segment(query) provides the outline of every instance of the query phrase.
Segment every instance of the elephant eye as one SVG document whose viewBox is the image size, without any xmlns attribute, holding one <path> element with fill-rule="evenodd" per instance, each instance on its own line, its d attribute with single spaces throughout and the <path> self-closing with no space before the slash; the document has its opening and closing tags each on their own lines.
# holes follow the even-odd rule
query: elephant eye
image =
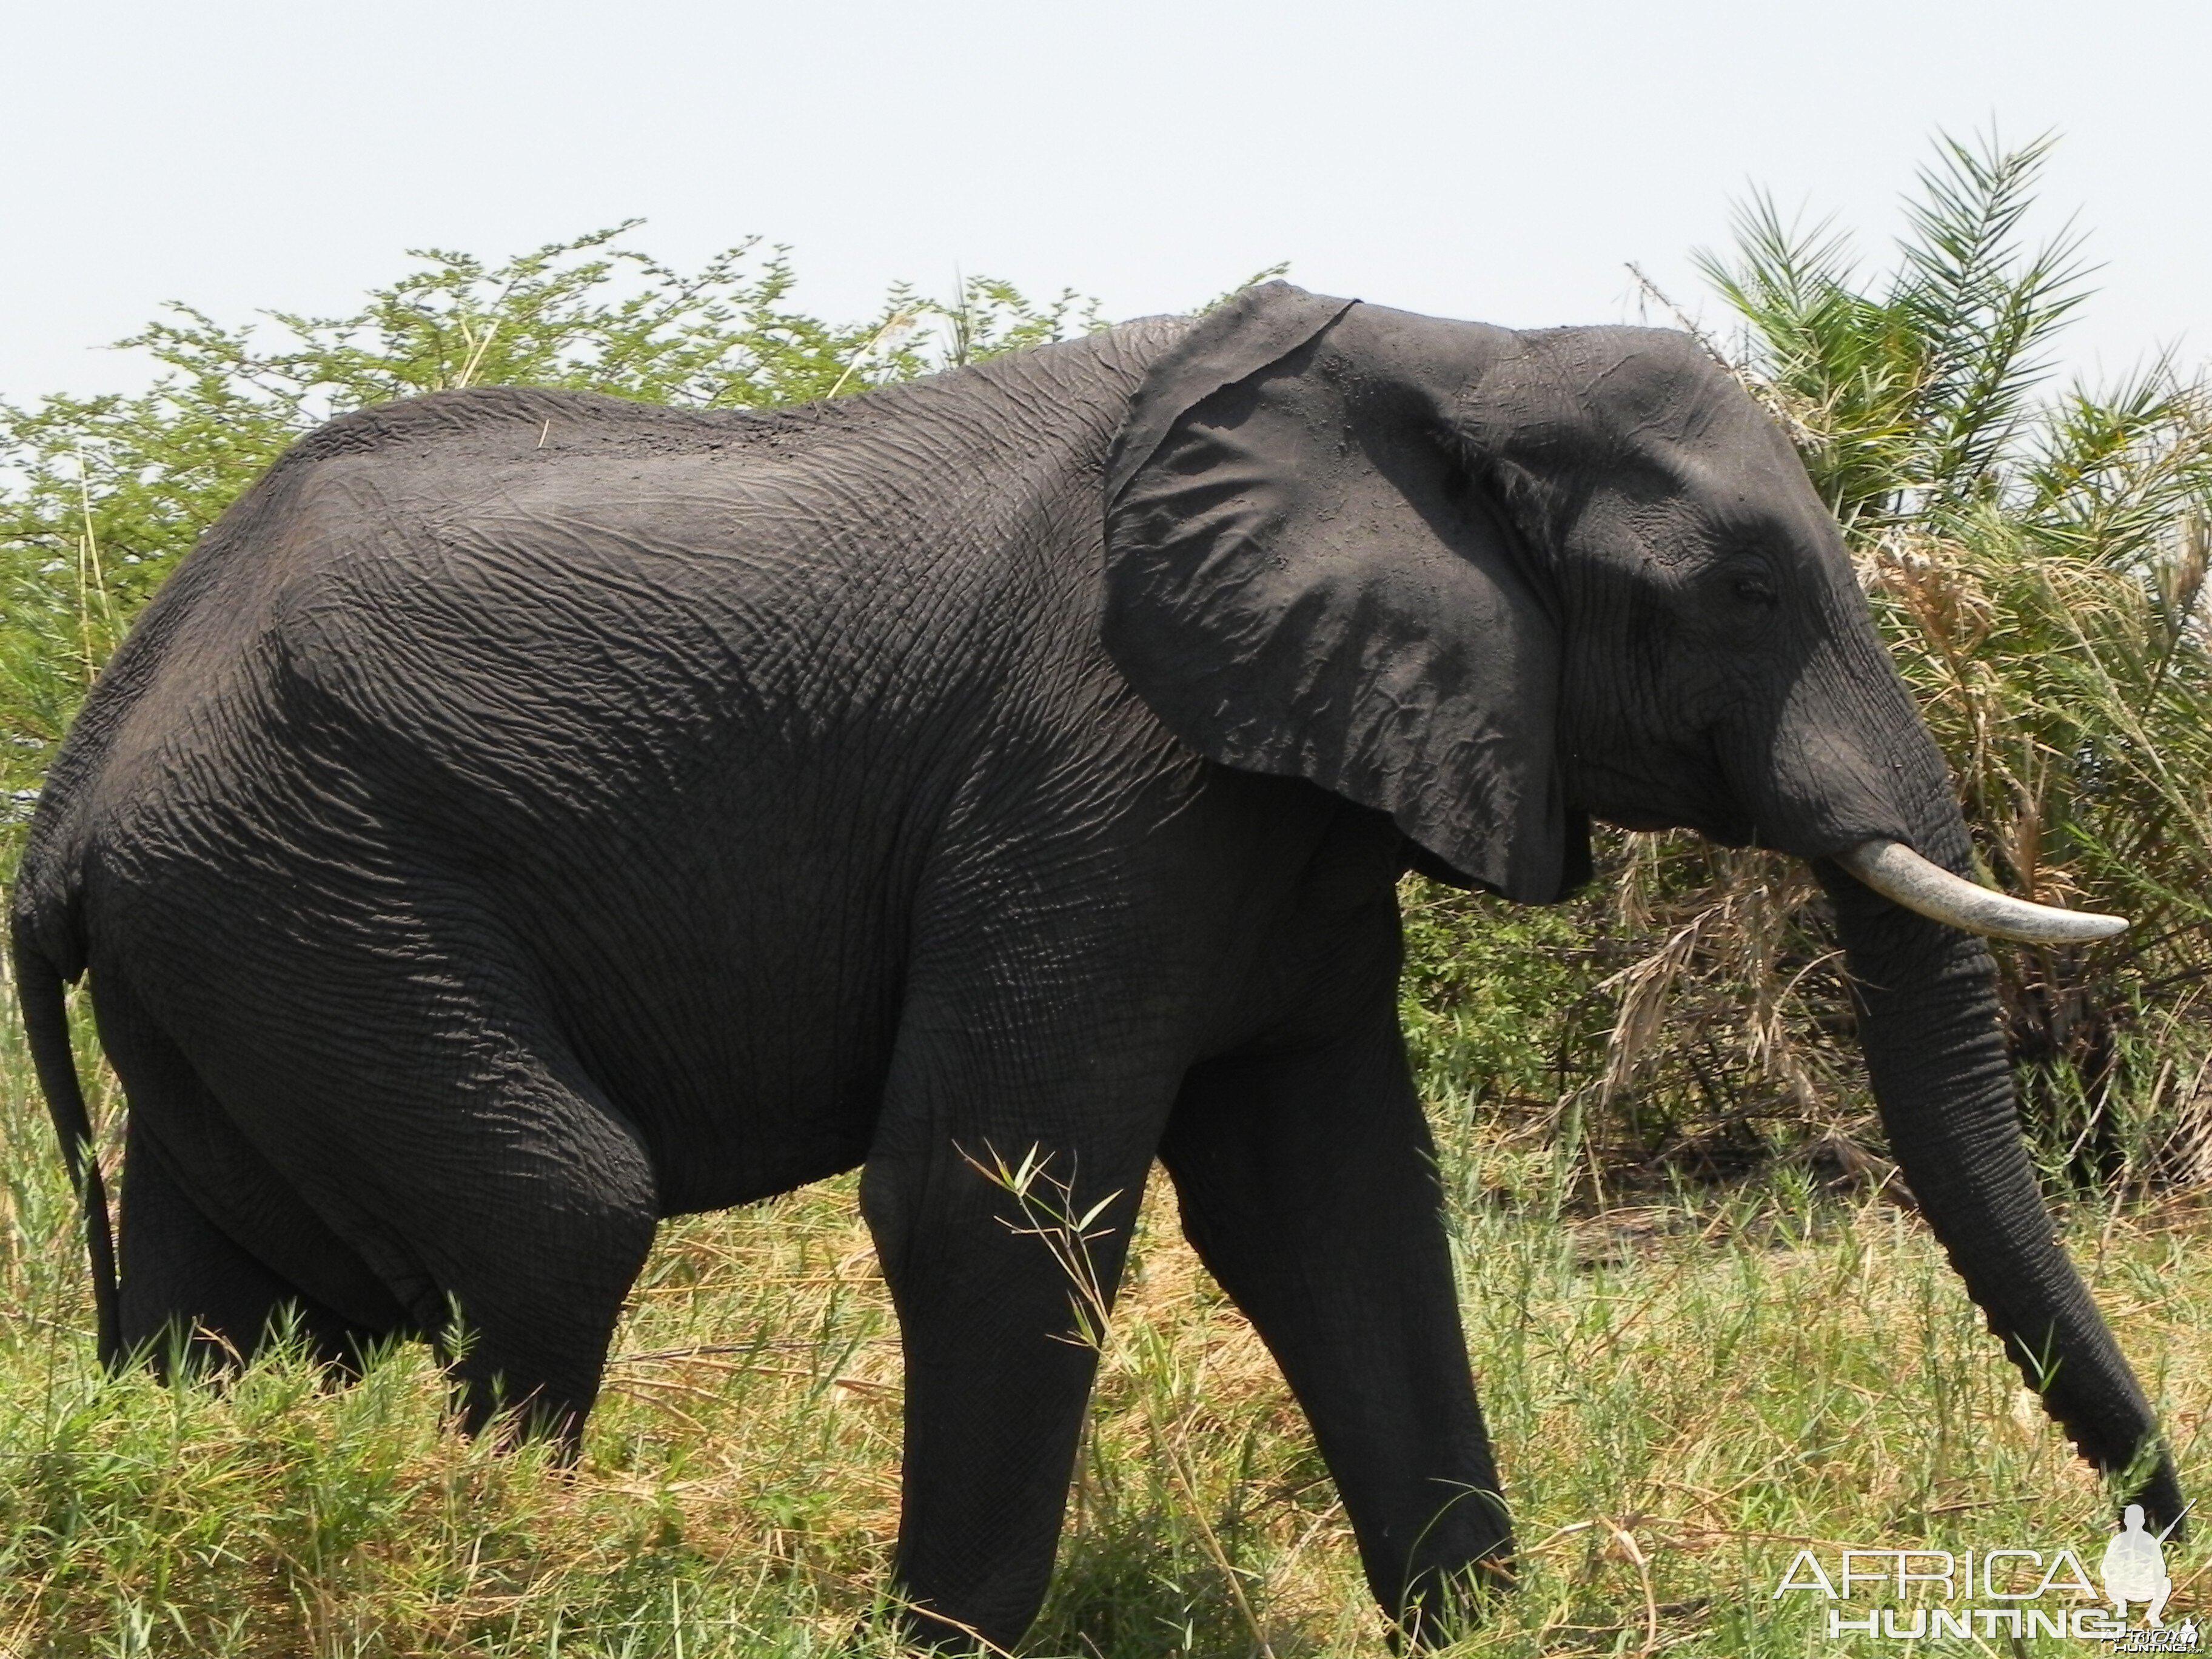
<svg viewBox="0 0 2212 1659">
<path fill-rule="evenodd" d="M 1735 597 L 1746 605 L 1771 607 L 1777 603 L 1778 596 L 1772 581 L 1763 574 L 1743 573 L 1735 576 L 1732 586 Z"/>
</svg>

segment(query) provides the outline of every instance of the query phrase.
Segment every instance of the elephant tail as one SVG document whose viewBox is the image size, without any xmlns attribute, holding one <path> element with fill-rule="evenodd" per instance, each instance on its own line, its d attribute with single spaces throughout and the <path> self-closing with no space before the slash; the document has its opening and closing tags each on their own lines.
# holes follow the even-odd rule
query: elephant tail
<svg viewBox="0 0 2212 1659">
<path fill-rule="evenodd" d="M 92 1273 L 99 1355 L 103 1366 L 112 1371 L 120 1361 L 119 1289 L 107 1202 L 87 1103 L 75 1064 L 63 973 L 28 939 L 19 924 L 14 944 L 13 961 L 17 994 L 32 1057 L 70 1177 L 81 1200 Z"/>
</svg>

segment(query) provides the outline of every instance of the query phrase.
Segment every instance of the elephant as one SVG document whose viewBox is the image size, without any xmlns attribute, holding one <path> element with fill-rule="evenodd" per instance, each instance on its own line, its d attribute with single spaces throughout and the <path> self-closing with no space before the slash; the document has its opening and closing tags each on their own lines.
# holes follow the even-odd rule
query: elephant
<svg viewBox="0 0 2212 1659">
<path fill-rule="evenodd" d="M 1398 882 L 1407 869 L 1540 905 L 1588 880 L 1591 819 L 1771 848 L 1810 861 L 1833 902 L 1882 1122 L 1905 1180 L 1988 1323 L 2079 1449 L 2164 1524 L 2184 1505 L 2152 1409 L 2055 1235 L 2021 1138 L 1984 933 L 2079 939 L 2112 926 L 1980 889 L 1948 773 L 1872 623 L 1834 522 L 1777 423 L 1686 334 L 1612 325 L 1523 331 L 1429 318 L 1269 283 L 1194 319 L 1152 319 L 854 397 L 776 412 L 696 411 L 536 388 L 459 390 L 343 416 L 299 441 L 214 528 L 159 592 L 87 700 L 39 801 L 12 912 L 20 995 L 42 1084 L 85 1191 L 104 1353 L 113 1362 L 182 1330 L 251 1352 L 283 1309 L 334 1359 L 381 1335 L 470 1332 L 450 1363 L 472 1426 L 508 1405 L 573 1443 L 659 1219 L 758 1200 L 855 1167 L 906 1361 L 899 1591 L 926 1640 L 1015 1642 L 1046 1592 L 1097 1355 L 1068 1340 L 1069 1285 L 979 1164 L 1038 1159 L 1100 1227 L 1095 1271 L 1110 1288 L 1156 1158 L 1198 1256 L 1271 1348 L 1339 1487 L 1375 1597 L 1413 1641 L 1448 1637 L 1511 1578 L 1512 1533 L 1466 1351 L 1429 1135 L 1397 1023 Z M 82 974 L 129 1110 L 114 1245 L 68 1046 L 64 987 Z"/>
</svg>

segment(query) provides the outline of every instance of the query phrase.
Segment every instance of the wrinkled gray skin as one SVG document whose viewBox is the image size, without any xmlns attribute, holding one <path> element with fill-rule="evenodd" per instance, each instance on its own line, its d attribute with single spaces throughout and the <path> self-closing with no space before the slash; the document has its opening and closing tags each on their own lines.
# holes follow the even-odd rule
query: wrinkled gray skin
<svg viewBox="0 0 2212 1659">
<path fill-rule="evenodd" d="M 921 1607 L 1004 1644 L 1029 1625 L 1045 1588 L 1094 1360 L 1068 1340 L 1070 1285 L 969 1160 L 1042 1150 L 1082 1207 L 1109 1195 L 1097 1263 L 1110 1285 L 1152 1158 L 1174 1179 L 1188 1235 L 1280 1360 L 1341 1489 L 1376 1597 L 1424 1638 L 1451 1628 L 1472 1584 L 1503 1577 L 1510 1538 L 1464 1351 L 1427 1139 L 1395 1023 L 1396 878 L 1411 863 L 1542 902 L 1580 878 L 1582 813 L 1771 845 L 1820 862 L 1862 990 L 1864 1045 L 1896 1155 L 1971 1292 L 2086 1455 L 2134 1480 L 2158 1525 L 2181 1509 L 2147 1403 L 2054 1237 L 2021 1144 L 1983 946 L 1876 897 L 1824 860 L 1877 835 L 1964 872 L 1969 848 L 1942 765 L 1870 627 L 1837 533 L 1778 431 L 1680 335 L 1613 328 L 1522 334 L 1319 299 L 1275 283 L 1197 324 L 1158 319 L 866 397 L 763 418 L 513 389 L 450 393 L 343 418 L 301 443 L 221 524 L 161 593 L 86 706 L 40 808 L 15 913 L 25 1004 L 51 1098 L 73 1121 L 59 984 L 83 970 L 129 1102 L 117 1349 L 192 1322 L 247 1350 L 288 1300 L 334 1356 L 373 1333 L 439 1331 L 454 1303 L 476 1337 L 456 1369 L 478 1422 L 504 1397 L 571 1435 L 592 1402 L 611 1332 L 660 1217 L 750 1201 L 857 1165 L 908 1358 L 902 1587 Z"/>
</svg>

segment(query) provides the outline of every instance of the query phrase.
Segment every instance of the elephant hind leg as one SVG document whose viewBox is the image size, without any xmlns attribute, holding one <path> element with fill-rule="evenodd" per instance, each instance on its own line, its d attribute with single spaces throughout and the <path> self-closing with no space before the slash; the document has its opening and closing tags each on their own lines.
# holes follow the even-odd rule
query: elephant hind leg
<svg viewBox="0 0 2212 1659">
<path fill-rule="evenodd" d="M 659 1220 L 658 1184 L 641 1140 L 544 1026 L 520 1018 L 490 1020 L 422 1009 L 392 1033 L 373 1063 L 348 1051 L 361 1037 L 354 1030 L 284 1055 L 276 1075 L 300 1078 L 283 1096 L 313 1099 L 312 1115 L 289 1133 L 278 1155 L 315 1200 L 326 1202 L 342 1230 L 357 1228 L 369 1257 L 392 1263 L 387 1277 L 409 1306 L 412 1324 L 439 1342 L 467 1430 L 553 1436 L 574 1449 L 599 1390 L 607 1351 L 628 1293 L 649 1251 Z"/>
<path fill-rule="evenodd" d="M 166 1381 L 179 1365 L 194 1375 L 217 1374 L 258 1354 L 276 1338 L 289 1337 L 342 1376 L 354 1376 L 383 1331 L 348 1320 L 270 1269 L 205 1217 L 143 1124 L 134 1120 L 126 1131 L 120 1235 L 121 1333 L 125 1352 L 143 1357 Z"/>
<path fill-rule="evenodd" d="M 373 1342 L 404 1328 L 404 1311 L 364 1264 L 253 1150 L 121 973 L 96 973 L 93 989 L 103 1045 L 123 1084 L 130 1107 L 122 1176 L 119 1249 L 121 1335 L 124 1346 L 165 1376 L 177 1359 L 196 1371 L 218 1370 L 257 1355 L 279 1332 L 292 1331 L 324 1362 L 353 1373 Z"/>
<path fill-rule="evenodd" d="M 441 942 L 422 931 L 394 938 L 404 920 L 347 915 L 307 917 L 279 936 L 258 934 L 195 977 L 172 970 L 159 980 L 158 1028 L 179 1033 L 210 1111 L 204 1121 L 174 1111 L 152 1122 L 166 1152 L 219 1144 L 235 1156 L 208 1160 L 219 1175 L 252 1161 L 270 1177 L 257 1194 L 291 1207 L 289 1227 L 264 1247 L 218 1206 L 224 1229 L 324 1304 L 358 1321 L 438 1340 L 471 1431 L 510 1424 L 574 1443 L 596 1396 L 611 1333 L 658 1225 L 658 1185 L 641 1139 L 574 1060 L 498 937 L 487 928 Z M 112 1007 L 125 1049 L 153 1024 L 118 975 L 111 995 L 94 967 L 105 1040 Z M 172 1156 L 196 1199 L 212 1184 L 186 1158 Z M 118 1057 L 136 1115 L 137 1085 Z"/>
</svg>

